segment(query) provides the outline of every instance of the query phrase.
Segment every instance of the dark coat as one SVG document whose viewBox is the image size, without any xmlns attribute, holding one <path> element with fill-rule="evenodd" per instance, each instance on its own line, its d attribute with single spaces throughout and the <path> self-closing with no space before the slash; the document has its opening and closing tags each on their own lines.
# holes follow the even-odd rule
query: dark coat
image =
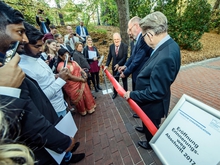
<svg viewBox="0 0 220 165">
<path fill-rule="evenodd" d="M 21 109 L 22 115 L 19 115 L 17 121 L 21 126 L 21 132 L 19 140 L 23 142 L 28 146 L 34 151 L 35 157 L 39 165 L 46 164 L 49 162 L 53 162 L 55 163 L 53 159 L 44 148 L 44 146 L 58 153 L 61 153 L 66 150 L 69 146 L 71 142 L 70 137 L 65 135 L 57 130 L 54 126 L 59 120 L 59 119 L 53 107 L 50 102 L 37 83 L 37 82 L 32 79 L 26 77 L 22 84 L 19 88 L 21 89 L 21 93 L 20 98 L 9 97 L 4 95 L 0 95 L 1 100 L 7 100 L 1 105 L 6 105 L 5 109 Z M 7 105 L 10 101 L 11 103 Z"/>
<path fill-rule="evenodd" d="M 122 42 L 121 43 L 118 51 L 118 55 L 116 57 L 115 48 L 115 44 L 110 45 L 108 57 L 106 62 L 106 66 L 110 66 L 109 65 L 113 57 L 112 67 L 113 72 L 114 71 L 114 67 L 117 63 L 119 66 L 123 66 L 125 63 L 127 59 L 128 53 L 128 48 L 127 44 L 126 44 Z"/>
<path fill-rule="evenodd" d="M 76 50 L 75 50 L 73 54 L 73 60 L 77 62 L 81 68 L 85 68 L 90 69 L 90 67 L 87 60 L 85 59 L 84 55 L 80 52 Z"/>
<path fill-rule="evenodd" d="M 89 49 L 87 45 L 85 48 L 84 46 L 83 53 L 84 57 L 86 58 L 89 64 L 90 64 L 95 61 L 93 59 L 89 59 L 89 54 L 88 53 Z M 97 57 L 99 60 L 100 56 L 99 53 L 96 47 L 94 46 L 93 45 L 94 51 L 98 52 L 97 53 Z"/>
<path fill-rule="evenodd" d="M 130 98 L 134 100 L 142 109 L 146 113 L 150 119 L 159 119 L 165 116 L 167 116 L 169 107 L 171 93 L 170 88 L 171 85 L 174 81 L 180 68 L 181 63 L 180 50 L 179 46 L 177 44 L 173 39 L 170 39 L 167 41 L 158 48 L 144 65 L 140 71 L 137 77 L 135 91 L 131 91 Z"/>
<path fill-rule="evenodd" d="M 125 64 L 127 67 L 123 73 L 127 78 L 131 73 L 132 75 L 132 81 L 136 82 L 136 78 L 140 70 L 144 64 L 149 58 L 151 54 L 152 50 L 145 42 L 142 36 L 140 36 L 136 44 L 133 48 L 131 57 L 129 58 Z"/>
</svg>

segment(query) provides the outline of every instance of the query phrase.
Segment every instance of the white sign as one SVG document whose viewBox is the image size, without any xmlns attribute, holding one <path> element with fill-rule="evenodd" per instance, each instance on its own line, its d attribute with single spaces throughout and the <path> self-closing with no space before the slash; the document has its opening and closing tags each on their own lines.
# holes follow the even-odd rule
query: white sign
<svg viewBox="0 0 220 165">
<path fill-rule="evenodd" d="M 219 153 L 220 149 L 220 112 L 186 95 L 183 95 L 168 117 L 161 126 L 150 142 L 150 144 L 155 152 L 161 160 L 163 164 L 168 165 L 216 165 L 220 163 L 220 157 Z"/>
<path fill-rule="evenodd" d="M 89 59 L 93 59 L 93 58 L 97 57 L 97 52 L 95 51 L 88 51 L 88 53 Z"/>
<path fill-rule="evenodd" d="M 77 131 L 78 130 L 74 121 L 71 113 L 69 111 L 55 127 L 57 129 L 64 134 L 70 136 L 70 137 L 74 137 Z M 62 160 L 66 153 L 67 152 L 63 152 L 62 154 L 59 154 L 47 148 L 45 148 L 58 164 L 60 164 Z"/>
</svg>

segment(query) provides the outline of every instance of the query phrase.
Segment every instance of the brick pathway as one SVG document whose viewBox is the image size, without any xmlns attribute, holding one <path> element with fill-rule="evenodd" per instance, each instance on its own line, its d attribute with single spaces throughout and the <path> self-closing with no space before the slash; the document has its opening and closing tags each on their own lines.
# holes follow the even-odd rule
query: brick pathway
<svg viewBox="0 0 220 165">
<path fill-rule="evenodd" d="M 119 96 L 112 100 L 110 94 L 103 95 L 101 91 L 93 94 L 97 96 L 96 100 L 97 104 L 96 113 L 82 117 L 78 114 L 74 115 L 74 119 L 79 129 L 75 139 L 81 143 L 79 149 L 75 152 L 85 152 L 86 158 L 76 165 L 151 165 L 161 165 L 160 161 L 154 152 L 145 150 L 139 147 L 136 143 L 140 140 L 145 140 L 144 135 L 135 131 L 134 127 L 141 124 L 140 119 L 134 119 L 132 116 L 133 112 L 129 107 L 126 101 Z M 220 58 L 217 58 L 181 67 L 181 70 L 176 80 L 172 86 L 172 92 L 170 108 L 171 110 L 184 93 L 201 101 L 206 104 L 211 106 L 216 109 L 220 110 Z M 129 84 L 131 85 L 131 80 L 129 80 Z M 103 89 L 104 85 L 102 85 Z M 131 90 L 130 85 L 129 88 Z"/>
</svg>

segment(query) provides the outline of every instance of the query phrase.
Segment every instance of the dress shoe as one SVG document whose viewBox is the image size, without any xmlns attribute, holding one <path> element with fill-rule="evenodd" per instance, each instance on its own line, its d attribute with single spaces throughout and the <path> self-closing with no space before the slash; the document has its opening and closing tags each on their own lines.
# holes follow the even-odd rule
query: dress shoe
<svg viewBox="0 0 220 165">
<path fill-rule="evenodd" d="M 135 130 L 141 133 L 144 133 L 143 127 L 141 127 L 137 126 L 136 128 L 135 126 Z"/>
<path fill-rule="evenodd" d="M 74 147 L 72 148 L 71 153 L 76 151 L 80 144 L 80 142 L 76 142 Z"/>
<path fill-rule="evenodd" d="M 69 164 L 72 163 L 76 163 L 80 161 L 85 157 L 85 153 L 82 153 L 78 154 L 72 154 L 72 155 L 71 159 L 67 162 L 65 163 Z"/>
<path fill-rule="evenodd" d="M 140 141 L 139 140 L 138 145 L 143 148 L 148 150 L 152 150 L 151 146 L 150 145 L 147 141 Z"/>
<path fill-rule="evenodd" d="M 133 114 L 134 119 L 135 118 L 139 118 L 140 117 L 136 114 Z"/>
<path fill-rule="evenodd" d="M 118 95 L 114 93 L 112 96 L 112 99 L 115 99 L 117 96 Z"/>
<path fill-rule="evenodd" d="M 97 89 L 100 90 L 102 90 L 102 88 L 98 85 L 97 84 Z"/>
<path fill-rule="evenodd" d="M 93 87 L 95 88 L 95 92 L 98 92 L 99 91 L 97 87 Z"/>
</svg>

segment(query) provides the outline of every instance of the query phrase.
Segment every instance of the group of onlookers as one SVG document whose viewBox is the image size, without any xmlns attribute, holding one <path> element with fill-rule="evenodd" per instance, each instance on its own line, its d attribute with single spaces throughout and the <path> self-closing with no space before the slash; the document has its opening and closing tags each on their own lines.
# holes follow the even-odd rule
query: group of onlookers
<svg viewBox="0 0 220 165">
<path fill-rule="evenodd" d="M 65 156 L 60 164 L 66 164 L 77 163 L 85 157 L 85 153 L 75 154 L 74 153 L 81 143 L 75 141 L 74 137 L 70 137 L 57 130 L 55 126 L 67 112 L 67 107 L 71 108 L 73 103 L 78 112 L 83 116 L 94 113 L 96 107 L 95 98 L 92 94 L 91 89 L 91 81 L 96 92 L 102 90 L 100 86 L 99 75 L 100 66 L 98 60 L 100 56 L 97 49 L 93 44 L 92 39 L 82 22 L 76 28 L 76 32 L 73 31 L 71 26 L 67 26 L 67 33 L 64 37 L 60 34 L 58 34 L 55 26 L 51 25 L 49 19 L 45 18 L 43 10 L 38 10 L 38 14 L 36 20 L 40 27 L 40 31 L 33 26 L 24 21 L 23 15 L 0 0 L 0 38 L 2 42 L 0 45 L 0 57 L 1 61 L 0 74 L 0 98 L 1 102 L 0 121 L 1 136 L 2 138 L 0 148 L 0 163 L 9 164 L 33 164 L 33 158 L 37 164 L 56 164 L 55 160 L 50 156 L 45 147 L 59 154 L 65 152 Z M 169 107 L 170 97 L 170 87 L 176 77 L 180 67 L 180 50 L 177 44 L 167 33 L 168 28 L 166 16 L 160 12 L 154 12 L 141 19 L 137 16 L 132 18 L 128 23 L 128 28 L 127 30 L 129 37 L 133 39 L 130 59 L 126 60 L 128 55 L 128 47 L 125 43 L 121 42 L 121 37 L 119 33 L 114 33 L 113 38 L 114 43 L 110 46 L 106 64 L 104 70 L 108 68 L 113 58 L 112 67 L 113 75 L 117 81 L 122 77 L 123 86 L 126 91 L 123 98 L 127 99 L 131 98 L 136 102 L 155 125 L 158 129 L 162 117 L 167 116 Z M 145 149 L 151 149 L 149 142 L 153 135 L 143 123 L 143 126 L 134 128 L 138 131 L 145 134 L 147 141 L 139 141 L 138 145 Z M 11 46 L 15 46 L 19 40 L 19 45 L 17 49 L 14 48 L 17 52 L 10 62 L 4 65 L 7 51 Z M 13 140 L 17 140 L 22 142 L 33 150 L 34 156 L 31 151 L 24 146 L 20 145 L 6 145 Z M 127 77 L 132 73 L 132 91 L 128 91 L 127 82 Z M 117 96 L 117 92 L 114 88 L 113 100 Z M 1 157 L 2 151 L 9 155 Z M 132 116 L 138 118 L 139 116 L 135 114 Z M 12 156 L 17 151 L 17 155 Z M 9 130 L 5 129 L 8 125 Z M 1 116 L 4 111 L 4 117 Z"/>
</svg>

